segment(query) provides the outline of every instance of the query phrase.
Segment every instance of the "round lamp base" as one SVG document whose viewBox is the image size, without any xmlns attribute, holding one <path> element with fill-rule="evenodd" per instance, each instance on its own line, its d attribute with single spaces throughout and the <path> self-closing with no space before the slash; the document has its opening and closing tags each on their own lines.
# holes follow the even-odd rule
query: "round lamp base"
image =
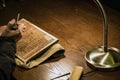
<svg viewBox="0 0 120 80">
<path fill-rule="evenodd" d="M 111 71 L 116 70 L 120 68 L 120 51 L 117 49 L 113 47 L 107 49 L 109 50 L 106 52 L 105 53 L 103 47 L 98 47 L 96 48 L 95 48 L 87 52 L 85 56 L 86 62 L 87 60 L 88 66 L 89 66 L 94 69 L 96 69 L 102 71 Z"/>
</svg>

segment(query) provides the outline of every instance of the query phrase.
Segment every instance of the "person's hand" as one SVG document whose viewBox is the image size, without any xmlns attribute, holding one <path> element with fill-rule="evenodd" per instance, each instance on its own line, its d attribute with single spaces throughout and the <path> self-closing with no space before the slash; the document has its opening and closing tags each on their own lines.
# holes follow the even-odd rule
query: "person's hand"
<svg viewBox="0 0 120 80">
<path fill-rule="evenodd" d="M 1 36 L 10 38 L 17 42 L 22 36 L 25 29 L 25 25 L 20 23 L 18 23 L 18 29 L 13 30 L 13 29 L 10 28 L 15 24 L 15 19 L 11 19 L 13 20 L 9 21 L 7 25 L 3 26 L 4 28 L 2 32 Z"/>
</svg>

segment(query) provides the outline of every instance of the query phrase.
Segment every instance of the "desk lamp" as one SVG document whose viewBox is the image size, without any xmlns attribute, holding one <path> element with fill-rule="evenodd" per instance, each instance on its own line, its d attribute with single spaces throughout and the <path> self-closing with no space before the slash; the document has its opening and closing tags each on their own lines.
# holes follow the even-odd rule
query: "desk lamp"
<svg viewBox="0 0 120 80">
<path fill-rule="evenodd" d="M 90 67 L 97 70 L 104 71 L 111 71 L 119 69 L 120 63 L 120 52 L 117 48 L 111 47 L 108 48 L 108 27 L 106 14 L 104 9 L 102 5 L 99 0 L 94 0 L 94 1 L 99 9 L 103 18 L 103 40 L 104 38 L 103 42 L 103 46 L 97 47 L 90 50 L 86 53 L 85 58 L 88 65 Z"/>
</svg>

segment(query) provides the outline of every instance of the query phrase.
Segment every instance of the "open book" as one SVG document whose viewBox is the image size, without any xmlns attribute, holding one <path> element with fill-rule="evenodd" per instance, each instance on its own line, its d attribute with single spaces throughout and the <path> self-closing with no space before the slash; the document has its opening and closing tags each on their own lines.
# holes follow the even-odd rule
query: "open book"
<svg viewBox="0 0 120 80">
<path fill-rule="evenodd" d="M 30 60 L 38 55 L 42 54 L 44 51 L 58 41 L 58 39 L 52 35 L 45 31 L 39 27 L 33 24 L 25 19 L 22 19 L 18 22 L 23 23 L 24 23 L 26 27 L 26 29 L 24 33 L 22 38 L 18 41 L 17 46 L 17 51 L 16 55 L 21 61 L 26 62 Z"/>
</svg>

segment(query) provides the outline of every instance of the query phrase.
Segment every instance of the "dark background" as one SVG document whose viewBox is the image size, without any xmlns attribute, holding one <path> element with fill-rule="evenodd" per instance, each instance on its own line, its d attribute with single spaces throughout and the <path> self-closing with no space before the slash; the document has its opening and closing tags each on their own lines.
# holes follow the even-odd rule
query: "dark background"
<svg viewBox="0 0 120 80">
<path fill-rule="evenodd" d="M 110 7 L 116 9 L 116 10 L 120 10 L 120 1 L 118 0 L 101 0 L 101 1 Z"/>
<path fill-rule="evenodd" d="M 55 36 L 59 39 L 59 43 L 65 48 L 65 54 L 64 52 L 65 57 L 58 60 L 47 61 L 32 69 L 28 70 L 23 69 L 18 67 L 15 68 L 14 75 L 17 80 L 49 80 L 63 74 L 71 72 L 76 65 L 81 66 L 84 68 L 84 74 L 88 72 L 93 71 L 86 63 L 85 56 L 86 52 L 92 48 L 103 45 L 103 20 L 102 18 L 99 10 L 93 2 L 93 0 L 6 0 L 6 7 L 4 8 L 1 7 L 0 12 L 0 25 L 8 24 L 6 23 L 13 18 L 17 17 L 18 12 L 22 13 L 21 14 L 20 18 L 24 18 L 41 28 Z M 120 14 L 119 7 L 115 7 L 120 5 L 119 4 L 119 0 L 118 2 L 113 2 L 117 0 L 101 0 L 107 14 L 109 30 L 109 35 L 108 40 L 109 46 L 115 47 L 119 49 L 120 49 Z M 116 70 L 118 71 L 108 72 L 95 72 L 88 74 L 82 78 L 84 78 L 84 80 L 120 80 L 120 70 Z M 68 78 L 70 76 L 64 76 Z"/>
</svg>

